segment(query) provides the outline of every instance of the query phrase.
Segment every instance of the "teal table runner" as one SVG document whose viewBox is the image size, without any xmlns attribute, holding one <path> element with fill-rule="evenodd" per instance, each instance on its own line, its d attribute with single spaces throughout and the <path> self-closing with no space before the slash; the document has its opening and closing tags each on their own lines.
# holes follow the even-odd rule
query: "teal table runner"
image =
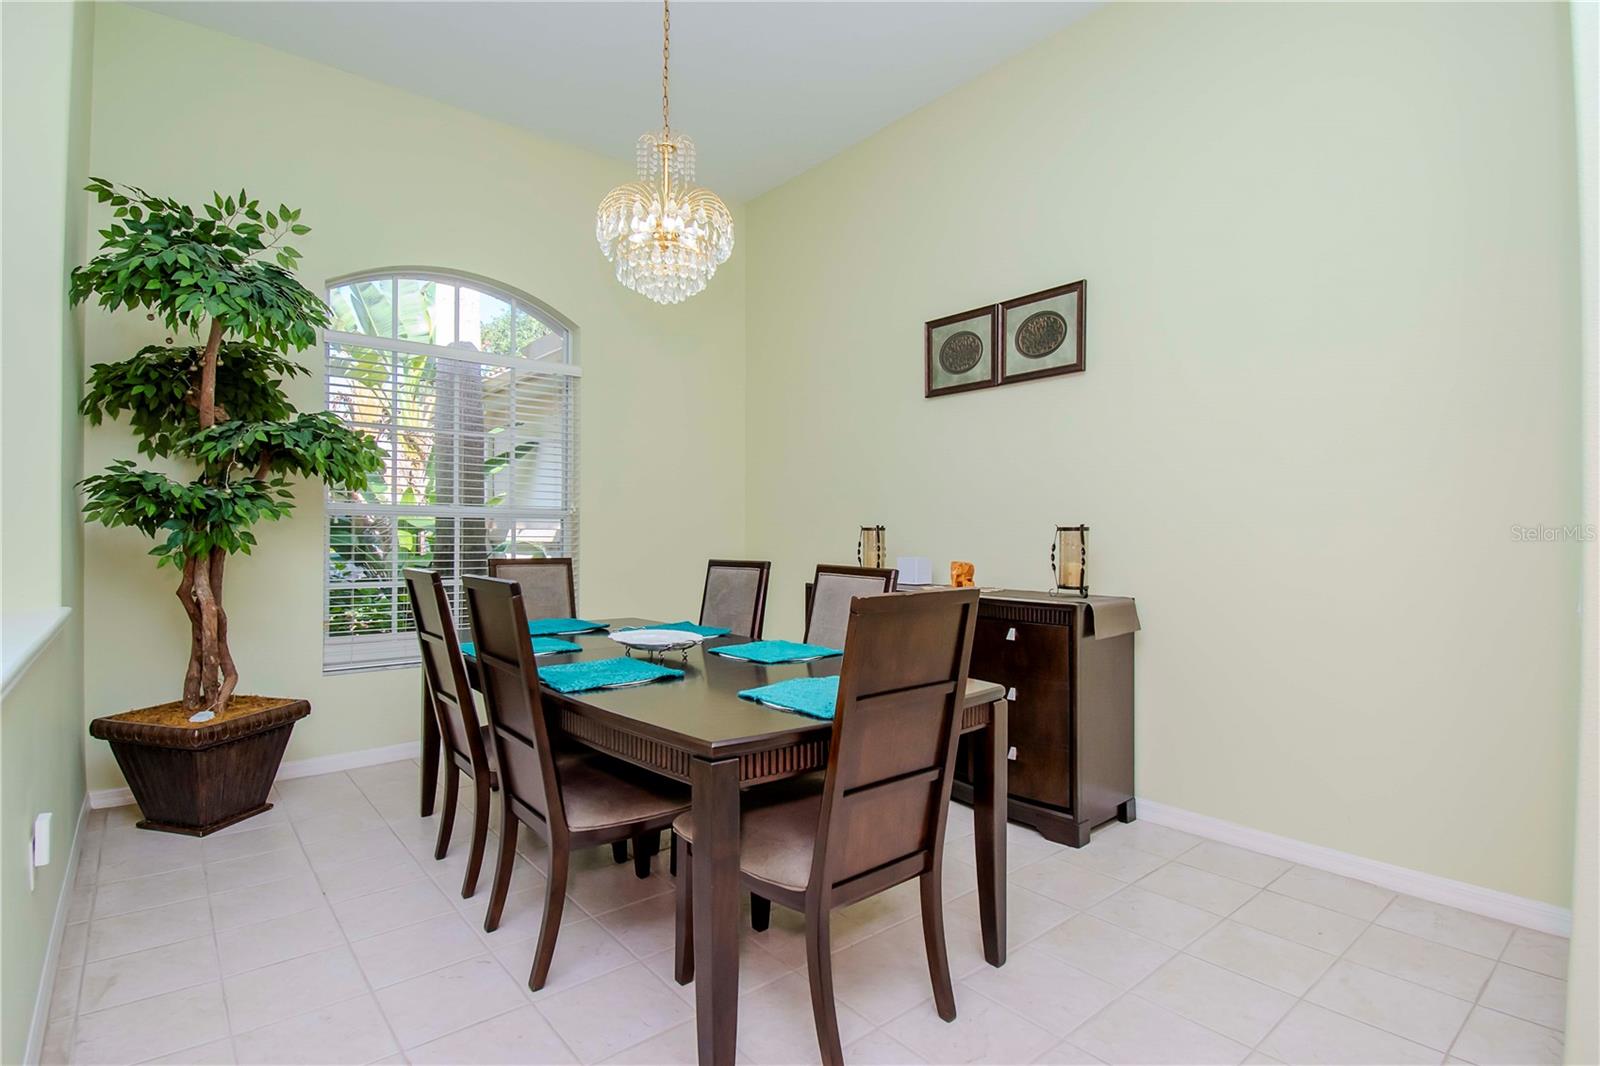
<svg viewBox="0 0 1600 1066">
<path fill-rule="evenodd" d="M 818 645 L 806 644 L 783 640 L 762 640 L 741 644 L 723 646 L 711 649 L 714 653 L 727 657 L 762 664 L 774 664 L 831 657 L 841 655 L 841 650 Z"/>
<path fill-rule="evenodd" d="M 642 660 L 625 657 L 572 663 L 541 667 L 538 672 L 541 682 L 555 691 L 567 694 L 617 687 L 643 684 L 660 680 L 683 678 L 685 672 Z"/>
<path fill-rule="evenodd" d="M 818 719 L 831 720 L 834 716 L 839 680 L 837 676 L 796 678 L 738 692 L 740 697 L 779 709 L 791 711 Z"/>
<path fill-rule="evenodd" d="M 531 637 L 532 649 L 535 655 L 581 651 L 581 646 L 575 643 L 550 637 Z M 473 642 L 463 642 L 459 645 L 463 655 L 469 658 L 475 658 L 475 646 Z"/>
<path fill-rule="evenodd" d="M 665 630 L 686 632 L 708 638 L 713 638 L 727 635 L 732 631 L 727 628 L 705 626 L 687 621 L 629 627 L 618 632 L 625 632 L 636 630 Z"/>
<path fill-rule="evenodd" d="M 531 636 L 552 636 L 566 634 L 578 634 L 607 629 L 607 624 L 574 618 L 544 618 L 529 621 L 528 628 Z"/>
</svg>

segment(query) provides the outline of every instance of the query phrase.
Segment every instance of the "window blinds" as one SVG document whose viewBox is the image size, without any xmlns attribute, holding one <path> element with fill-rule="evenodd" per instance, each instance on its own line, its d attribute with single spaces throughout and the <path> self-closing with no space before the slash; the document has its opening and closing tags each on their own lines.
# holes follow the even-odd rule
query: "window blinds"
<svg viewBox="0 0 1600 1066">
<path fill-rule="evenodd" d="M 418 652 L 402 571 L 411 567 L 441 572 L 459 625 L 463 626 L 460 577 L 486 573 L 490 555 L 568 556 L 577 564 L 576 454 L 579 369 L 569 364 L 567 335 L 518 304 L 439 279 L 368 279 L 334 289 L 335 326 L 357 326 L 325 332 L 327 408 L 353 427 L 372 436 L 386 456 L 385 466 L 362 491 L 334 490 L 327 500 L 324 671 L 335 672 L 416 663 Z M 431 319 L 420 326 L 406 323 L 408 289 L 415 303 L 430 300 Z M 355 298 L 366 301 L 359 314 L 349 306 Z M 356 285 L 370 286 L 365 294 L 348 295 Z M 490 329 L 499 318 L 507 328 Z"/>
</svg>

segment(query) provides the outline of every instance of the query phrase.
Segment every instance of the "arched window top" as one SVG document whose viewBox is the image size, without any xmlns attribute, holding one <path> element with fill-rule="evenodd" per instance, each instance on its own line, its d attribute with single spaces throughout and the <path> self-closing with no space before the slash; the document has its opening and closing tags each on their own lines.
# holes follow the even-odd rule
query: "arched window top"
<svg viewBox="0 0 1600 1066">
<path fill-rule="evenodd" d="M 474 276 L 435 270 L 406 268 L 337 278 L 329 283 L 328 301 L 334 313 L 330 333 L 350 338 L 388 339 L 405 348 L 469 349 L 508 361 L 571 362 L 570 329 L 557 314 L 526 295 Z"/>
</svg>

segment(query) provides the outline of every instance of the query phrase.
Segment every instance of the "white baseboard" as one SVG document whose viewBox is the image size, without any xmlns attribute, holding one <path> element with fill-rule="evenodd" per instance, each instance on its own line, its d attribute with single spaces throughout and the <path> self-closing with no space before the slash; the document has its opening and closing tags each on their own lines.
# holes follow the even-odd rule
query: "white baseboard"
<svg viewBox="0 0 1600 1066">
<path fill-rule="evenodd" d="M 91 808 L 87 794 L 80 809 L 67 855 L 66 866 L 56 904 L 51 929 L 43 962 L 23 1060 L 27 1065 L 40 1062 L 49 1017 L 60 950 L 78 871 L 83 831 Z"/>
<path fill-rule="evenodd" d="M 1146 799 L 1136 801 L 1139 819 L 1363 881 L 1443 905 L 1559 936 L 1571 935 L 1571 911 L 1567 908 L 1285 837 Z"/>
<path fill-rule="evenodd" d="M 421 750 L 420 740 L 390 746 L 282 762 L 275 779 L 283 780 L 338 772 L 397 761 L 420 758 Z M 98 809 L 128 805 L 134 802 L 132 792 L 126 787 L 96 790 L 90 793 L 89 799 L 93 809 Z"/>
</svg>

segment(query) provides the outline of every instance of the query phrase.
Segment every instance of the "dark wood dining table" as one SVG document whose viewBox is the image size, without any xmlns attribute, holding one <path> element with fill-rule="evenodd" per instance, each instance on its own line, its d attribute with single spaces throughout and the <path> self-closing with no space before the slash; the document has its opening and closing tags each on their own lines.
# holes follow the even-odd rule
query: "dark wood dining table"
<svg viewBox="0 0 1600 1066">
<path fill-rule="evenodd" d="M 693 853 L 696 998 L 699 1062 L 727 1066 L 734 1061 L 737 1028 L 740 900 L 740 790 L 825 769 L 833 724 L 739 698 L 739 691 L 788 678 L 837 675 L 844 661 L 838 656 L 803 663 L 759 665 L 708 653 L 708 648 L 747 642 L 747 637 L 712 638 L 684 654 L 670 651 L 655 661 L 685 671 L 683 679 L 564 696 L 546 688 L 541 695 L 552 729 L 573 741 L 689 785 L 698 833 Z M 1006 874 L 1007 708 L 1000 685 L 974 679 L 968 682 L 961 731 L 972 734 L 976 756 L 973 771 L 974 841 L 984 956 L 992 966 L 1004 965 L 1006 953 Z M 433 716 L 424 705 L 421 814 L 432 815 L 439 768 L 439 737 Z M 542 662 L 569 662 L 617 657 L 624 649 L 602 633 L 570 637 L 582 650 L 543 657 Z M 612 628 L 649 625 L 645 619 L 609 619 Z M 475 664 L 467 659 L 469 680 L 477 686 Z"/>
</svg>

